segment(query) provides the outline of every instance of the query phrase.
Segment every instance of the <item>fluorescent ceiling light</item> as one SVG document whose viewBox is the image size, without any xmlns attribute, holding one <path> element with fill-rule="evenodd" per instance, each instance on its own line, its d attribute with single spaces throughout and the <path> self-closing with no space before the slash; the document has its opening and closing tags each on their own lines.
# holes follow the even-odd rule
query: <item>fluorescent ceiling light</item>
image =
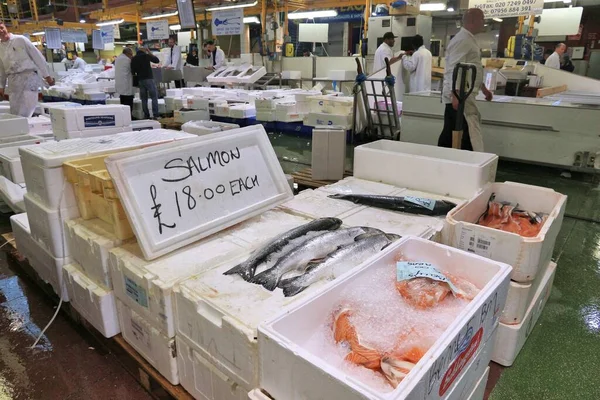
<svg viewBox="0 0 600 400">
<path fill-rule="evenodd" d="M 86 20 L 83 18 L 81 18 L 79 22 L 82 23 L 86 23 Z"/>
<path fill-rule="evenodd" d="M 178 15 L 178 11 L 171 11 L 173 12 L 169 12 L 161 14 L 157 14 L 145 16 L 140 19 L 144 20 L 147 20 L 163 18 L 174 16 Z"/>
<path fill-rule="evenodd" d="M 503 20 L 504 19 L 495 17 L 491 19 L 494 21 L 499 22 L 503 22 Z"/>
<path fill-rule="evenodd" d="M 429 3 L 425 4 L 421 4 L 420 7 L 420 11 L 442 11 L 446 10 L 446 4 L 444 3 Z"/>
<path fill-rule="evenodd" d="M 43 36 L 45 35 L 45 31 L 40 31 L 32 33 L 32 36 Z"/>
<path fill-rule="evenodd" d="M 259 24 L 260 22 L 259 18 L 255 16 L 252 16 L 248 17 L 244 17 L 243 19 L 243 23 L 248 24 L 252 23 Z"/>
<path fill-rule="evenodd" d="M 255 2 L 247 3 L 233 3 L 230 5 L 219 5 L 212 7 L 206 8 L 206 11 L 211 11 L 229 9 L 239 8 L 252 7 L 257 5 L 259 1 L 253 1 Z"/>
<path fill-rule="evenodd" d="M 96 23 L 96 26 L 101 26 L 116 25 L 120 24 L 124 22 L 124 19 L 116 19 L 118 20 L 114 20 L 104 21 Z"/>
<path fill-rule="evenodd" d="M 175 24 L 177 25 L 171 25 L 170 24 L 169 29 L 175 31 L 181 30 L 181 25 L 179 24 Z"/>
<path fill-rule="evenodd" d="M 297 12 L 288 14 L 288 19 L 309 19 L 325 17 L 334 17 L 338 15 L 337 10 L 318 10 L 320 11 Z"/>
<path fill-rule="evenodd" d="M 449 12 L 454 12 L 455 11 L 453 7 L 448 7 L 446 11 Z"/>
</svg>

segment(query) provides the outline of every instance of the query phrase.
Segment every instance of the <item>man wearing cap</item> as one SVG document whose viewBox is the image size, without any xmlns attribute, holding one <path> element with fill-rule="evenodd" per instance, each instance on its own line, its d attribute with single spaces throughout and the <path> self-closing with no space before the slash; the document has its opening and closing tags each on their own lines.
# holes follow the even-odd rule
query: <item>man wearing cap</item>
<svg viewBox="0 0 600 400">
<path fill-rule="evenodd" d="M 373 72 L 376 72 L 384 68 L 385 68 L 385 58 L 389 59 L 390 64 L 399 60 L 402 57 L 395 57 L 392 49 L 395 43 L 396 36 L 391 32 L 386 32 L 383 37 L 383 42 L 377 49 L 375 53 L 374 61 Z"/>
</svg>

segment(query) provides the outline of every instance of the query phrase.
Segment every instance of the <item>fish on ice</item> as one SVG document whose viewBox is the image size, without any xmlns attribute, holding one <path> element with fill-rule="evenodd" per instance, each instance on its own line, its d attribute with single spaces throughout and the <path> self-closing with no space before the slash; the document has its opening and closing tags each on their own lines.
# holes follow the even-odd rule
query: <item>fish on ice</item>
<svg viewBox="0 0 600 400">
<path fill-rule="evenodd" d="M 362 263 L 375 254 L 381 251 L 395 240 L 399 239 L 400 235 L 374 233 L 373 235 L 365 234 L 357 237 L 355 242 L 345 246 L 341 247 L 326 257 L 323 261 L 309 265 L 305 273 L 296 277 L 281 280 L 279 285 L 283 290 L 284 296 L 289 297 L 293 296 L 301 292 L 311 285 L 327 276 L 337 269 L 345 267 L 349 269 Z"/>
<path fill-rule="evenodd" d="M 477 224 L 491 228 L 517 234 L 523 237 L 534 237 L 539 234 L 546 219 L 546 215 L 542 213 L 538 213 L 522 210 L 518 208 L 518 204 L 516 205 L 506 202 L 500 202 L 496 201 L 494 192 L 490 197 L 486 211 L 478 219 Z"/>
<path fill-rule="evenodd" d="M 281 250 L 293 240 L 304 236 L 311 232 L 322 232 L 336 230 L 342 225 L 342 221 L 337 218 L 320 218 L 290 230 L 277 237 L 252 253 L 252 255 L 245 261 L 225 272 L 224 275 L 228 275 L 239 274 L 244 280 L 248 281 L 253 278 L 257 268 L 259 265 L 269 260 L 271 256 Z"/>
<path fill-rule="evenodd" d="M 330 198 L 349 201 L 358 204 L 378 208 L 401 212 L 431 216 L 443 216 L 456 207 L 456 204 L 445 200 L 437 200 L 405 196 L 406 197 L 379 195 L 345 194 L 336 194 L 327 196 Z"/>
<path fill-rule="evenodd" d="M 362 227 L 354 227 L 328 232 L 312 238 L 297 246 L 287 253 L 280 257 L 273 267 L 253 277 L 250 282 L 262 285 L 268 290 L 273 291 L 278 285 L 283 275 L 290 271 L 304 267 L 312 260 L 324 258 L 339 247 L 353 243 L 358 236 L 365 234 L 371 234 L 375 232 L 383 233 L 379 230 L 374 228 Z"/>
<path fill-rule="evenodd" d="M 336 343 L 346 343 L 350 348 L 350 352 L 346 355 L 345 360 L 354 364 L 373 370 L 379 370 L 381 365 L 381 356 L 380 352 L 365 345 L 361 340 L 361 338 L 352 324 L 349 319 L 353 310 L 346 308 L 341 308 L 336 314 L 333 325 L 334 331 L 334 339 Z"/>
</svg>

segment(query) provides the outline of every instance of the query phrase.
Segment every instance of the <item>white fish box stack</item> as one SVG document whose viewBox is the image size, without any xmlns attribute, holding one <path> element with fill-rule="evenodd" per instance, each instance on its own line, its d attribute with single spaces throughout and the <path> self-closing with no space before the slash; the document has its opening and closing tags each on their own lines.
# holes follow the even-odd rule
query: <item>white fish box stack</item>
<svg viewBox="0 0 600 400">
<path fill-rule="evenodd" d="M 276 399 L 302 398 L 345 399 L 397 399 L 412 398 L 435 399 L 464 399 L 463 393 L 471 393 L 480 383 L 490 359 L 501 310 L 506 299 L 511 266 L 418 238 L 405 238 L 394 244 L 359 267 L 330 283 L 319 294 L 299 300 L 277 316 L 261 324 L 258 329 L 258 345 L 260 357 L 260 387 Z M 369 384 L 340 369 L 330 357 L 344 358 L 337 353 L 328 355 L 326 348 L 308 345 L 313 335 L 331 323 L 331 314 L 336 304 L 345 297 L 344 290 L 357 281 L 372 282 L 375 276 L 389 268 L 394 269 L 399 256 L 443 266 L 450 274 L 467 279 L 479 288 L 480 292 L 465 307 L 433 344 L 412 370 L 393 391 L 384 392 L 381 388 Z"/>
<path fill-rule="evenodd" d="M 508 182 L 490 184 L 469 202 L 449 213 L 442 234 L 443 242 L 457 248 L 470 251 L 485 257 L 507 263 L 513 267 L 507 303 L 502 316 L 499 331 L 499 337 L 518 336 L 521 340 L 512 340 L 500 344 L 494 353 L 493 360 L 505 366 L 512 365 L 541 312 L 545 301 L 539 291 L 546 288 L 550 290 L 552 282 L 548 275 L 553 268 L 551 260 L 557 236 L 561 228 L 565 210 L 567 197 L 547 188 Z M 492 193 L 496 194 L 495 201 L 518 204 L 520 209 L 548 215 L 540 231 L 535 237 L 523 237 L 517 234 L 498 230 L 476 224 L 480 216 L 485 212 Z M 524 324 L 525 320 L 533 321 L 533 325 Z"/>
<path fill-rule="evenodd" d="M 0 114 L 0 124 L 2 125 L 2 129 L 0 131 L 0 137 L 4 138 L 29 134 L 29 128 L 28 119 L 20 116 L 9 114 Z"/>
<path fill-rule="evenodd" d="M 63 162 L 90 156 L 134 149 L 140 147 L 192 137 L 186 133 L 164 130 L 130 132 L 113 135 L 107 138 L 102 137 L 82 139 L 72 139 L 59 142 L 48 142 L 33 146 L 27 146 L 19 148 L 27 191 L 24 197 L 29 223 L 32 242 L 36 249 L 33 253 L 36 261 L 30 261 L 33 267 L 42 279 L 52 284 L 55 293 L 62 295 L 64 301 L 68 301 L 68 295 L 62 279 L 62 266 L 73 262 L 68 242 L 65 233 L 64 222 L 79 217 L 79 212 L 72 185 L 65 180 L 62 166 Z"/>
<path fill-rule="evenodd" d="M 117 105 L 97 105 L 95 106 L 86 106 L 73 108 L 69 107 L 58 108 L 51 110 L 52 128 L 57 139 L 84 138 L 110 135 L 116 133 L 131 131 L 131 112 L 129 106 Z"/>
<path fill-rule="evenodd" d="M 53 136 L 52 126 L 52 122 L 50 117 L 42 115 L 36 117 L 32 117 L 28 118 L 29 129 L 29 133 L 34 135 L 51 133 Z"/>
<path fill-rule="evenodd" d="M 351 129 L 353 124 L 353 97 L 338 96 L 332 95 L 326 95 L 322 96 L 317 96 L 307 97 L 310 112 L 304 117 L 304 124 L 308 126 L 335 126 L 344 129 Z"/>
<path fill-rule="evenodd" d="M 0 175 L 0 199 L 4 201 L 9 208 L 16 213 L 21 213 L 25 212 L 24 196 L 26 192 L 25 185 L 23 184 L 18 184 L 14 183 L 5 177 Z"/>
</svg>

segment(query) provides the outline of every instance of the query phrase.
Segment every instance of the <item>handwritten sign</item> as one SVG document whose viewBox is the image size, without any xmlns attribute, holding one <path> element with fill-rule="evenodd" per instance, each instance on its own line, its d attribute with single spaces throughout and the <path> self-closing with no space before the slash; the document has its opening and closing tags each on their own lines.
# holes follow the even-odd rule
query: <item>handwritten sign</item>
<svg viewBox="0 0 600 400">
<path fill-rule="evenodd" d="M 145 257 L 150 260 L 179 248 L 266 211 L 292 197 L 291 191 L 264 129 L 260 124 L 250 127 L 223 132 L 169 144 L 154 146 L 143 150 L 113 155 L 106 159 L 106 164 Z"/>
<path fill-rule="evenodd" d="M 434 210 L 436 202 L 434 199 L 423 198 L 419 197 L 409 196 L 405 196 L 404 199 L 406 201 L 417 205 L 428 209 L 432 211 Z"/>
<path fill-rule="evenodd" d="M 243 8 L 237 8 L 237 9 L 214 11 L 211 13 L 212 17 L 212 31 L 214 36 L 231 35 L 239 35 L 242 33 L 243 25 Z"/>
<path fill-rule="evenodd" d="M 480 8 L 484 13 L 485 18 L 495 18 L 513 17 L 533 15 L 538 15 L 542 14 L 544 6 L 544 0 L 469 0 L 469 8 Z"/>
<path fill-rule="evenodd" d="M 150 40 L 154 40 L 169 39 L 169 23 L 167 19 L 162 19 L 164 20 L 148 21 L 146 24 L 148 39 Z"/>
</svg>

